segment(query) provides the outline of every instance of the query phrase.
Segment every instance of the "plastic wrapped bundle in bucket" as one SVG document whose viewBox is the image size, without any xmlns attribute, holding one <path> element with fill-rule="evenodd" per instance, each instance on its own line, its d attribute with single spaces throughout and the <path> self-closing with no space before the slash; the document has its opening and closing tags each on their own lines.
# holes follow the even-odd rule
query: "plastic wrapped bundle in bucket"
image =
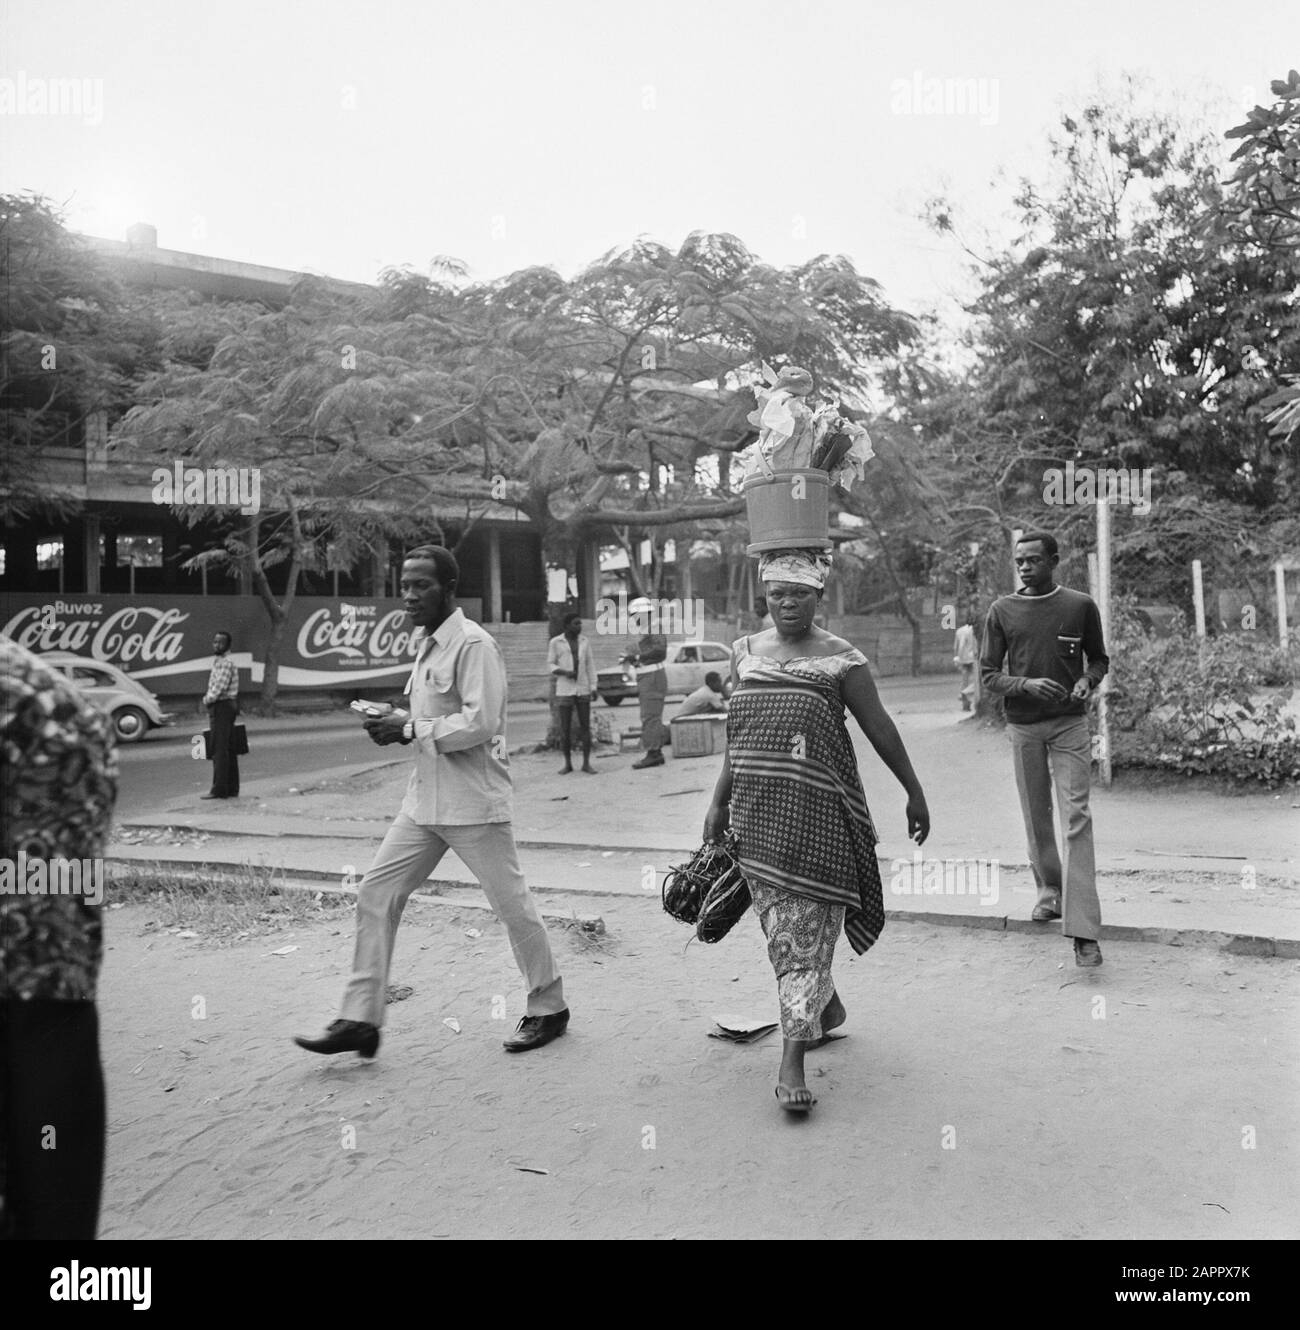
<svg viewBox="0 0 1300 1330">
<path fill-rule="evenodd" d="M 826 471 L 816 469 L 802 469 L 748 477 L 741 490 L 746 500 L 750 538 L 746 553 L 752 556 L 772 550 L 787 548 L 812 548 L 829 550 L 833 547 L 828 535 L 828 503 L 830 479 Z"/>
</svg>

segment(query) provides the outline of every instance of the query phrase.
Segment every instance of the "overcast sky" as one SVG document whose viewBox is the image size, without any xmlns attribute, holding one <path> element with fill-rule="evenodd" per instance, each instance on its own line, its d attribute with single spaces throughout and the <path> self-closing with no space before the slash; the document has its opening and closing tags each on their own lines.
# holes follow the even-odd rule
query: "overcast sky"
<svg viewBox="0 0 1300 1330">
<path fill-rule="evenodd" d="M 389 264 L 425 269 L 435 254 L 463 259 L 477 278 L 546 263 L 566 274 L 643 234 L 675 247 L 691 229 L 730 230 L 767 261 L 784 266 L 821 252 L 846 253 L 900 305 L 915 312 L 947 303 L 964 288 L 962 257 L 916 218 L 925 198 L 945 188 L 974 222 L 1003 226 L 1005 191 L 990 186 L 998 172 L 1042 174 L 1048 133 L 1063 108 L 1124 69 L 1149 75 L 1157 94 L 1187 105 L 1221 131 L 1237 121 L 1245 99 L 1269 101 L 1268 82 L 1300 61 L 1300 3 L 1273 0 L 1200 10 L 1179 0 L 1097 0 L 1085 5 L 1036 0 L 752 1 L 478 0 L 463 4 L 399 0 L 0 0 L 0 166 L 0 190 L 36 190 L 65 205 L 73 229 L 119 239 L 134 220 L 154 223 L 160 246 L 371 282 Z M 52 115 L 42 80 L 85 80 L 81 110 Z M 955 100 L 957 81 L 974 80 L 974 105 Z"/>
</svg>

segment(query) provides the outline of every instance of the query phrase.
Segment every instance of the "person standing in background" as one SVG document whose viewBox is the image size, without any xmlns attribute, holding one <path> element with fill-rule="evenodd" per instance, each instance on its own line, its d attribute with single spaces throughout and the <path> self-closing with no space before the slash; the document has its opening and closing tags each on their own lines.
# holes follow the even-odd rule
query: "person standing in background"
<svg viewBox="0 0 1300 1330">
<path fill-rule="evenodd" d="M 578 612 L 570 612 L 563 617 L 563 633 L 551 638 L 548 649 L 548 667 L 555 680 L 555 697 L 565 764 L 559 774 L 570 774 L 573 770 L 571 758 L 573 717 L 576 709 L 580 727 L 583 756 L 582 771 L 587 774 L 597 774 L 591 763 L 591 702 L 596 693 L 596 671 L 589 640 L 582 636 L 582 618 Z"/>
<path fill-rule="evenodd" d="M 215 657 L 212 665 L 208 687 L 203 700 L 208 710 L 213 762 L 213 780 L 211 790 L 200 798 L 207 799 L 238 798 L 240 789 L 238 758 L 234 750 L 234 725 L 239 712 L 238 693 L 238 669 L 230 657 L 231 635 L 223 630 L 214 635 L 213 646 Z"/>
<path fill-rule="evenodd" d="M 110 721 L 61 676 L 11 639 L 0 636 L 0 857 L 25 880 L 0 893 L 0 1237 L 83 1242 L 96 1238 L 105 1151 L 105 1091 L 100 1057 L 96 990 L 102 955 L 103 850 L 117 795 L 118 767 Z M 81 890 L 28 892 L 34 870 L 44 870 L 45 886 L 53 885 L 56 865 L 64 887 L 74 879 Z"/>
<path fill-rule="evenodd" d="M 976 667 L 979 658 L 978 645 L 975 632 L 973 615 L 968 614 L 965 621 L 956 631 L 954 647 L 954 664 L 960 669 L 962 682 L 959 697 L 963 711 L 972 711 L 976 688 Z"/>
<path fill-rule="evenodd" d="M 641 725 L 641 743 L 645 756 L 631 765 L 634 770 L 665 765 L 662 750 L 667 734 L 662 718 L 667 692 L 667 676 L 665 666 L 668 645 L 666 635 L 648 632 L 639 639 L 637 650 L 628 657 L 636 667 Z"/>
</svg>

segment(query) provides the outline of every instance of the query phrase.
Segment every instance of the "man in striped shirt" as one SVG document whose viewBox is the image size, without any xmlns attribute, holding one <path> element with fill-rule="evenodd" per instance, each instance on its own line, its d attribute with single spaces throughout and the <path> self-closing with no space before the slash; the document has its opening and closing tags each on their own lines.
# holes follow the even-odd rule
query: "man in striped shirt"
<svg viewBox="0 0 1300 1330">
<path fill-rule="evenodd" d="M 200 797 L 204 799 L 221 799 L 238 797 L 240 782 L 237 756 L 234 751 L 234 726 L 238 711 L 238 669 L 230 657 L 231 637 L 228 632 L 220 631 L 214 635 L 213 646 L 215 657 L 212 665 L 208 687 L 203 700 L 208 710 L 213 764 L 213 782 L 210 792 Z"/>
</svg>

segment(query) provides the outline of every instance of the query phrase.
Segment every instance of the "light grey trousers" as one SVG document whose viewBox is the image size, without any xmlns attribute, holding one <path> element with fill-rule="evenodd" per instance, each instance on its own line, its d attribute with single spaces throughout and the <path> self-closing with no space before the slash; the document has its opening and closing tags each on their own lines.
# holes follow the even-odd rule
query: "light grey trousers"
<svg viewBox="0 0 1300 1330">
<path fill-rule="evenodd" d="M 527 1015 L 549 1015 L 566 1009 L 562 983 L 543 921 L 521 871 L 510 822 L 434 827 L 419 824 L 400 813 L 384 838 L 372 867 L 365 875 L 358 891 L 353 970 L 346 988 L 340 1014 L 342 1018 L 381 1026 L 384 1021 L 389 970 L 397 929 L 408 897 L 424 882 L 450 848 L 476 876 L 492 908 L 505 925 L 514 955 L 527 987 Z"/>
<path fill-rule="evenodd" d="M 1006 724 L 1012 748 L 1015 774 L 1028 840 L 1028 853 L 1038 889 L 1038 900 L 1060 896 L 1064 936 L 1097 940 L 1101 932 L 1101 914 L 1095 879 L 1095 859 L 1091 815 L 1089 805 L 1091 749 L 1088 725 L 1085 717 L 1069 716 L 1025 724 Z M 1064 847 L 1064 873 L 1055 835 L 1052 800 L 1054 785 Z"/>
</svg>

